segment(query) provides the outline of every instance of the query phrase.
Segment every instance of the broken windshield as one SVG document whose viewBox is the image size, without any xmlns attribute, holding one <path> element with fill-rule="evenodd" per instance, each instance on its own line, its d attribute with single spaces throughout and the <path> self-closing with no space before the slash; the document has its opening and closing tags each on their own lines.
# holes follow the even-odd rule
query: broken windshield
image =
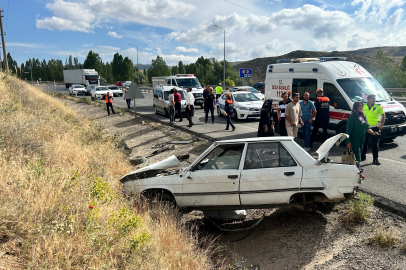
<svg viewBox="0 0 406 270">
<path fill-rule="evenodd" d="M 337 81 L 338 83 L 350 99 L 353 102 L 360 101 L 367 102 L 367 96 L 371 94 L 375 94 L 377 102 L 387 101 L 391 101 L 391 97 L 383 87 L 372 77 L 364 77 L 360 78 L 354 78 L 338 79 Z"/>
</svg>

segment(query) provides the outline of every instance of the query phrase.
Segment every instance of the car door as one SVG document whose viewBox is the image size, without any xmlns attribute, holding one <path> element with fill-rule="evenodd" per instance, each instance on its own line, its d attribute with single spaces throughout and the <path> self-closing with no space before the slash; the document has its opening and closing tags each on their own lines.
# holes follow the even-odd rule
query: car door
<svg viewBox="0 0 406 270">
<path fill-rule="evenodd" d="M 195 207 L 236 205 L 240 205 L 239 194 L 240 165 L 245 143 L 233 144 L 223 144 L 217 145 L 213 148 L 192 167 L 183 177 L 182 202 L 183 206 Z"/>
<path fill-rule="evenodd" d="M 300 189 L 300 185 L 302 177 L 302 168 L 295 160 L 286 148 L 281 142 L 261 142 L 257 143 L 248 143 L 243 169 L 241 172 L 240 185 L 240 197 L 242 205 L 254 205 L 277 204 L 289 202 L 290 196 Z"/>
</svg>

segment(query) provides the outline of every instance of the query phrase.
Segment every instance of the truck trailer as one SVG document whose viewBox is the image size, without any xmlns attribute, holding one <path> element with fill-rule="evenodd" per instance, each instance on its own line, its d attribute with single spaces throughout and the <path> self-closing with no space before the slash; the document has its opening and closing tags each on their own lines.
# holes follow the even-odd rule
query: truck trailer
<svg viewBox="0 0 406 270">
<path fill-rule="evenodd" d="M 69 88 L 72 84 L 82 85 L 86 87 L 90 85 L 100 85 L 99 82 L 99 76 L 96 70 L 94 69 L 76 69 L 72 70 L 63 70 L 64 80 L 64 82 L 66 86 L 66 88 Z"/>
</svg>

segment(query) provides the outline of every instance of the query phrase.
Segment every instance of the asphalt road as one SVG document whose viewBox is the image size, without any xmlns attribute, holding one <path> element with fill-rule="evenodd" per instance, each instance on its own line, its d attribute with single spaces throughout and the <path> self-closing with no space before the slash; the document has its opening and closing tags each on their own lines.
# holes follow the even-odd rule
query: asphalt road
<svg viewBox="0 0 406 270">
<path fill-rule="evenodd" d="M 379 158 L 382 165 L 378 166 L 372 164 L 372 155 L 370 149 L 366 161 L 362 165 L 366 178 L 361 186 L 361 189 L 378 197 L 381 197 L 386 204 L 393 204 L 389 206 L 397 206 L 397 208 L 406 206 L 406 198 L 405 194 L 406 188 L 406 136 L 404 137 L 398 137 L 391 142 L 383 143 L 380 147 Z M 226 124 L 226 118 L 215 115 L 215 123 L 212 124 L 210 118 L 207 124 L 204 123 L 204 111 L 200 107 L 196 107 L 195 114 L 192 121 L 196 124 L 191 129 L 196 132 L 217 139 L 231 139 L 251 137 L 256 137 L 259 118 L 256 118 L 234 122 L 236 129 L 234 132 L 225 130 Z M 144 93 L 145 99 L 136 99 L 136 111 L 141 114 L 150 116 L 157 120 L 169 122 L 169 119 L 162 115 L 155 115 L 152 105 L 152 93 Z M 339 146 L 331 149 L 329 157 L 334 160 L 340 160 L 344 147 Z M 61 86 L 44 85 L 44 89 L 56 91 L 68 94 L 68 90 Z M 114 106 L 123 107 L 127 107 L 125 100 L 120 97 L 115 97 L 113 103 Z M 321 137 L 315 142 L 311 152 L 315 152 L 322 142 Z M 185 118 L 182 123 L 175 124 L 186 127 L 189 124 Z M 300 134 L 297 143 L 303 146 L 303 141 Z M 131 110 L 135 109 L 132 102 Z M 336 133 L 332 132 L 329 134 L 333 135 Z"/>
</svg>

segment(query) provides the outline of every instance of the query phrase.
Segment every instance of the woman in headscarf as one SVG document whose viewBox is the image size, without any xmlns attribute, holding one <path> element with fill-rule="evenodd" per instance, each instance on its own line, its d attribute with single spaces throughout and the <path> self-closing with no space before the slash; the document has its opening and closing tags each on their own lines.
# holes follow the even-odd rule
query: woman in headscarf
<svg viewBox="0 0 406 270">
<path fill-rule="evenodd" d="M 352 150 L 354 152 L 357 163 L 358 168 L 362 171 L 360 167 L 361 155 L 366 133 L 367 132 L 373 135 L 379 135 L 379 133 L 371 130 L 369 126 L 364 113 L 363 112 L 363 102 L 355 102 L 353 106 L 352 113 L 348 118 L 346 128 L 346 134 L 350 135 L 346 140 L 347 148 Z"/>
<path fill-rule="evenodd" d="M 257 137 L 263 137 L 274 136 L 274 113 L 275 113 L 272 107 L 273 100 L 271 99 L 265 101 L 262 107 L 261 112 L 260 120 L 258 130 Z"/>
</svg>

